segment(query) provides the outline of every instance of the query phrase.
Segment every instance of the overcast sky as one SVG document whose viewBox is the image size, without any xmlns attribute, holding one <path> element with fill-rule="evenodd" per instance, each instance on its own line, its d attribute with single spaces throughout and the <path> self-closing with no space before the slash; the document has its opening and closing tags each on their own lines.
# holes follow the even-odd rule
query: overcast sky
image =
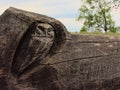
<svg viewBox="0 0 120 90">
<path fill-rule="evenodd" d="M 15 7 L 17 8 L 26 10 L 34 12 L 41 14 L 47 15 L 55 18 L 59 20 L 67 27 L 68 31 L 72 31 L 73 32 L 78 31 L 78 33 L 82 25 L 80 21 L 76 21 L 76 19 L 78 15 L 78 10 L 80 6 L 81 2 L 81 0 L 2 0 L 0 4 L 0 14 L 2 14 L 3 13 L 5 9 L 9 8 L 10 6 Z M 113 13 L 114 18 L 117 22 L 118 26 L 120 22 L 120 12 L 118 8 L 118 10 L 114 9 L 116 10 L 113 10 L 114 15 Z"/>
</svg>

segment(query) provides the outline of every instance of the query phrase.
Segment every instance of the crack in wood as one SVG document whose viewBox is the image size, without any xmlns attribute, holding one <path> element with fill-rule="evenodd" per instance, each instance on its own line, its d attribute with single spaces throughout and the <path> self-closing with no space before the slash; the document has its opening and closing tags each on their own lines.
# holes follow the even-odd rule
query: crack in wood
<svg viewBox="0 0 120 90">
<path fill-rule="evenodd" d="M 98 58 L 108 57 L 112 57 L 113 54 L 106 54 L 108 55 L 103 55 L 93 56 L 85 57 L 72 59 L 62 61 L 53 63 L 45 64 L 40 63 L 40 65 L 54 65 L 58 64 L 71 62 L 78 61 L 85 59 L 89 59 Z M 120 58 L 120 57 L 115 57 L 114 55 L 114 58 Z M 118 56 L 120 55 L 115 55 Z"/>
</svg>

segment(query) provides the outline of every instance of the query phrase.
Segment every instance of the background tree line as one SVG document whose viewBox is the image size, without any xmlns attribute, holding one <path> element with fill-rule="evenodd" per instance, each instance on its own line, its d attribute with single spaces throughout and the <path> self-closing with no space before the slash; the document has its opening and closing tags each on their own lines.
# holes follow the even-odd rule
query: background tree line
<svg viewBox="0 0 120 90">
<path fill-rule="evenodd" d="M 109 32 L 114 32 L 112 33 L 120 32 L 120 27 L 118 27 L 115 25 L 115 21 L 113 21 L 111 14 L 111 9 L 115 7 L 119 7 L 120 1 L 118 0 L 114 1 L 116 0 L 113 1 L 109 0 L 82 0 L 82 4 L 80 8 L 79 9 L 79 15 L 77 19 L 79 22 L 79 20 L 83 20 L 84 21 L 83 26 L 80 31 L 81 32 L 106 32 L 104 33 Z"/>
</svg>

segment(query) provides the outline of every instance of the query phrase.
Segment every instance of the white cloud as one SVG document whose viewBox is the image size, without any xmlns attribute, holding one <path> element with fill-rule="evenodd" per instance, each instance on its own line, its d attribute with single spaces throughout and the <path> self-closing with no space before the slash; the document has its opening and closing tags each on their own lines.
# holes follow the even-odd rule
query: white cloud
<svg viewBox="0 0 120 90">
<path fill-rule="evenodd" d="M 52 0 L 50 1 L 46 0 L 38 1 L 40 0 L 33 1 L 35 0 L 29 0 L 29 3 L 28 1 L 24 1 L 24 3 L 19 3 L 20 1 L 18 3 L 16 2 L 18 1 L 16 0 L 12 0 L 15 1 L 17 1 L 12 3 L 12 6 L 16 6 L 15 7 L 31 11 L 39 13 L 44 14 L 55 17 L 60 17 L 66 15 L 66 18 L 68 15 L 68 17 L 72 15 L 76 15 L 78 13 L 78 9 L 80 6 L 80 1 L 82 0 L 71 0 L 73 1 L 67 0 Z"/>
<path fill-rule="evenodd" d="M 120 7 L 118 8 L 113 8 L 112 11 L 112 15 L 113 19 L 116 23 L 117 26 L 120 26 Z"/>
<path fill-rule="evenodd" d="M 11 6 L 14 7 L 21 9 L 24 9 L 25 10 L 34 12 L 47 15 L 55 18 L 59 18 L 60 21 L 67 27 L 69 31 L 79 31 L 80 27 L 80 23 L 76 21 L 75 20 L 77 16 L 78 11 L 78 7 L 79 9 L 81 2 L 80 4 L 81 0 L 49 0 L 51 1 L 47 0 L 4 0 L 3 3 L 2 5 L 1 3 L 0 13 L 2 14 L 4 10 Z"/>
<path fill-rule="evenodd" d="M 62 17 L 60 16 L 66 15 L 66 17 L 68 17 L 72 15 L 76 16 L 75 15 L 77 16 L 78 10 L 78 9 L 80 6 L 80 1 L 82 0 L 71 0 L 73 1 L 67 0 L 51 0 L 49 3 L 48 0 L 44 0 L 43 3 L 43 8 L 46 8 L 47 11 L 48 9 L 48 12 L 44 12 L 44 11 L 42 12 L 49 14 L 47 15 L 57 16 Z M 47 5 L 47 8 L 46 7 Z"/>
<path fill-rule="evenodd" d="M 82 27 L 82 24 L 79 22 L 74 19 L 76 18 L 56 18 L 63 23 L 66 27 L 68 30 L 69 31 L 74 32 L 75 31 L 79 32 L 81 27 Z"/>
</svg>

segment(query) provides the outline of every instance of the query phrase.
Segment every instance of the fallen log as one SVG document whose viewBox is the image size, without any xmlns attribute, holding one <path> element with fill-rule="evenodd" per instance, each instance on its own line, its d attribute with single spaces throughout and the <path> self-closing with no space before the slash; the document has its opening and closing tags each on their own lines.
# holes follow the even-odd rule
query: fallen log
<svg viewBox="0 0 120 90">
<path fill-rule="evenodd" d="M 64 25 L 57 20 L 47 16 L 38 14 L 17 9 L 11 7 L 4 12 L 0 17 L 0 90 L 119 90 L 120 86 L 120 59 L 119 61 L 120 53 L 120 36 L 104 35 L 70 35 L 66 29 Z"/>
</svg>

